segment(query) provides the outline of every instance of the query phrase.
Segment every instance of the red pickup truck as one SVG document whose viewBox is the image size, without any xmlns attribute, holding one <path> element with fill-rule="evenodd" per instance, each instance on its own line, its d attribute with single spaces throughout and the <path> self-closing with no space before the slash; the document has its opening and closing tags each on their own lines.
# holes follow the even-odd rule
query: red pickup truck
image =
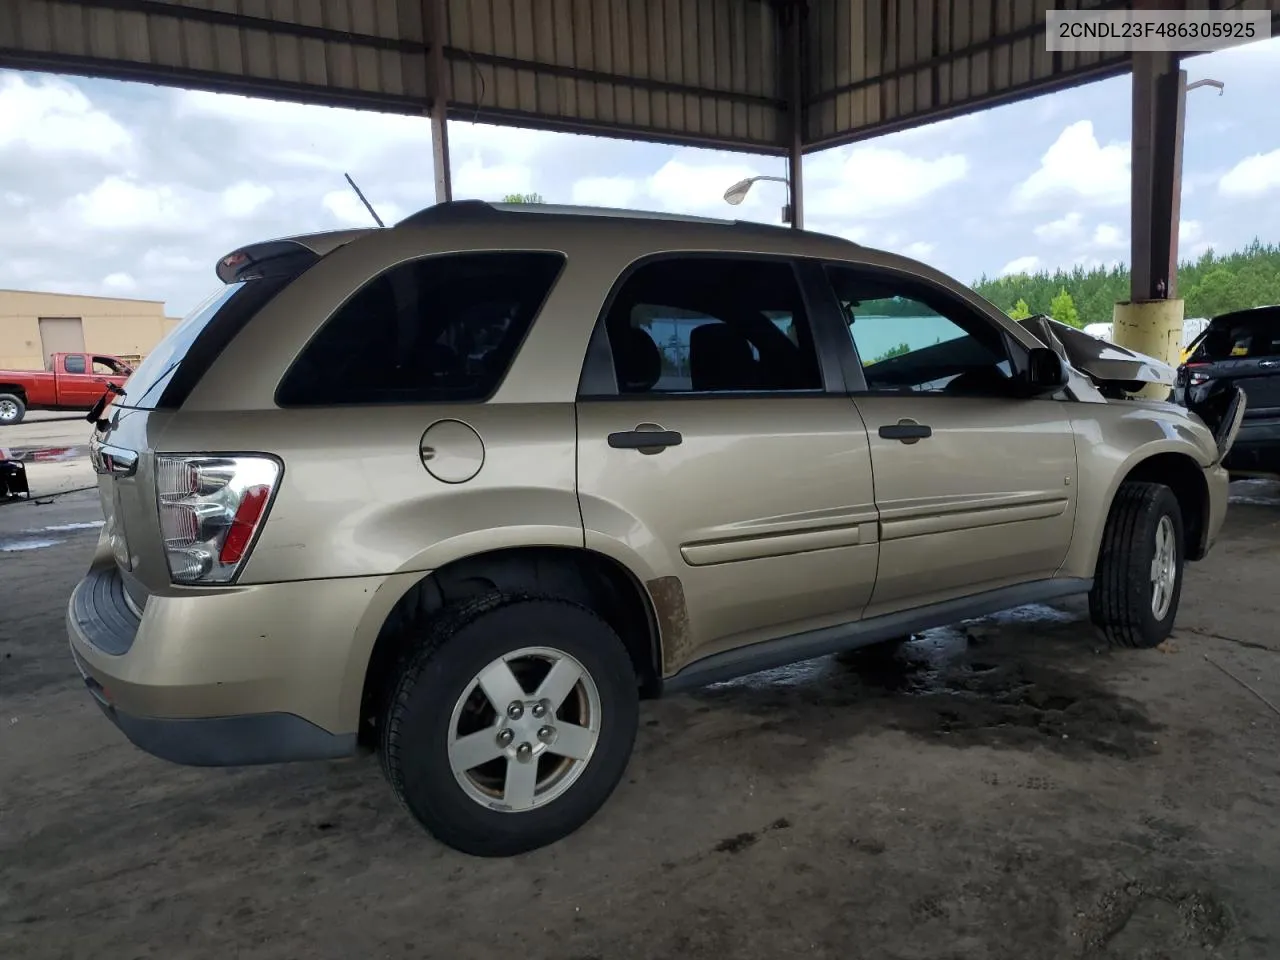
<svg viewBox="0 0 1280 960">
<path fill-rule="evenodd" d="M 107 391 L 109 382 L 121 386 L 134 370 L 123 358 L 110 355 L 90 353 L 54 353 L 50 359 L 49 368 L 44 371 L 16 370 L 0 370 L 0 427 L 21 422 L 29 409 L 52 410 L 87 410 Z"/>
</svg>

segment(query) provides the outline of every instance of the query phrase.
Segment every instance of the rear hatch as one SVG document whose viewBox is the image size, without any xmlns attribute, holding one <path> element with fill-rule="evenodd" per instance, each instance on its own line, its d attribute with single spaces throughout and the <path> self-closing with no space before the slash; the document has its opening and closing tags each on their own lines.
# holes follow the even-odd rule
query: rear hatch
<svg viewBox="0 0 1280 960">
<path fill-rule="evenodd" d="M 273 297 L 327 253 L 355 235 L 331 234 L 320 237 L 282 240 L 245 248 L 219 260 L 218 275 L 225 285 L 184 318 L 141 363 L 128 380 L 122 395 L 115 396 L 96 422 L 90 448 L 105 520 L 104 535 L 108 540 L 131 602 L 140 612 L 149 594 L 171 590 L 170 558 L 160 526 L 156 479 L 157 469 L 156 445 L 168 422 L 226 346 Z"/>
</svg>

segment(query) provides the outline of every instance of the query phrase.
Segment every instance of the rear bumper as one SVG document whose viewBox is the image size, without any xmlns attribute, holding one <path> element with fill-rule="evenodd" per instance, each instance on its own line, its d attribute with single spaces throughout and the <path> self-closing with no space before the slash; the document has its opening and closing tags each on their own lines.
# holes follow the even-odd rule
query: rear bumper
<svg viewBox="0 0 1280 960">
<path fill-rule="evenodd" d="M 140 616 L 129 602 L 114 564 L 97 564 L 77 586 L 67 606 L 67 628 L 73 659 L 95 701 L 136 746 L 163 759 L 190 765 L 241 765 L 350 756 L 357 751 L 358 706 L 367 654 L 355 640 L 361 633 L 378 585 L 362 578 L 248 586 L 149 598 Z"/>
<path fill-rule="evenodd" d="M 339 758 L 356 752 L 356 734 L 334 735 L 293 714 L 265 714 L 194 718 L 161 718 L 140 716 L 123 711 L 109 700 L 105 688 L 89 674 L 73 647 L 73 656 L 92 697 L 105 714 L 135 746 L 156 757 L 179 764 L 197 766 L 235 766 Z"/>
</svg>

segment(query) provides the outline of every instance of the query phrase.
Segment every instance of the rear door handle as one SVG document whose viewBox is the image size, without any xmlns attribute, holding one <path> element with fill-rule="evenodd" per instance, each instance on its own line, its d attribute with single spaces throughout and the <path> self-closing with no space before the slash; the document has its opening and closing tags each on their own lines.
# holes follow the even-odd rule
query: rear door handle
<svg viewBox="0 0 1280 960">
<path fill-rule="evenodd" d="M 1280 361 L 1270 360 L 1260 361 L 1259 366 L 1263 368 L 1270 368 L 1280 366 Z"/>
<path fill-rule="evenodd" d="M 677 431 L 635 429 L 631 431 L 609 433 L 608 438 L 608 446 L 617 449 L 631 449 L 656 452 L 661 449 L 682 444 L 682 435 Z"/>
<path fill-rule="evenodd" d="M 883 425 L 879 427 L 878 433 L 881 438 L 899 440 L 905 443 L 914 443 L 921 439 L 928 438 L 932 435 L 931 427 L 909 420 L 901 420 L 897 424 Z"/>
</svg>

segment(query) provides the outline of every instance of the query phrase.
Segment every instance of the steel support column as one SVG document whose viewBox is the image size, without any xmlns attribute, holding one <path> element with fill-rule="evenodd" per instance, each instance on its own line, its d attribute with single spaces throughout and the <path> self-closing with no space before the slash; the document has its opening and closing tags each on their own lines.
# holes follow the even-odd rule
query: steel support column
<svg viewBox="0 0 1280 960">
<path fill-rule="evenodd" d="M 450 90 L 449 77 L 449 65 L 445 53 L 447 34 L 447 9 L 445 0 L 426 0 L 430 20 L 432 40 L 429 53 L 429 78 L 432 95 L 430 112 L 436 203 L 452 201 L 452 189 L 447 114 Z"/>
<path fill-rule="evenodd" d="M 787 146 L 788 220 L 792 229 L 804 229 L 803 178 L 804 106 L 804 19 L 807 13 L 807 0 L 788 0 L 778 8 L 783 29 L 784 54 L 781 60 L 783 67 L 787 106 Z"/>
<path fill-rule="evenodd" d="M 1186 73 L 1179 68 L 1177 54 L 1166 52 L 1134 52 L 1133 57 L 1133 119 L 1131 169 L 1131 300 L 1137 302 L 1176 297 L 1177 246 L 1180 209 L 1183 129 L 1185 110 Z"/>
</svg>

